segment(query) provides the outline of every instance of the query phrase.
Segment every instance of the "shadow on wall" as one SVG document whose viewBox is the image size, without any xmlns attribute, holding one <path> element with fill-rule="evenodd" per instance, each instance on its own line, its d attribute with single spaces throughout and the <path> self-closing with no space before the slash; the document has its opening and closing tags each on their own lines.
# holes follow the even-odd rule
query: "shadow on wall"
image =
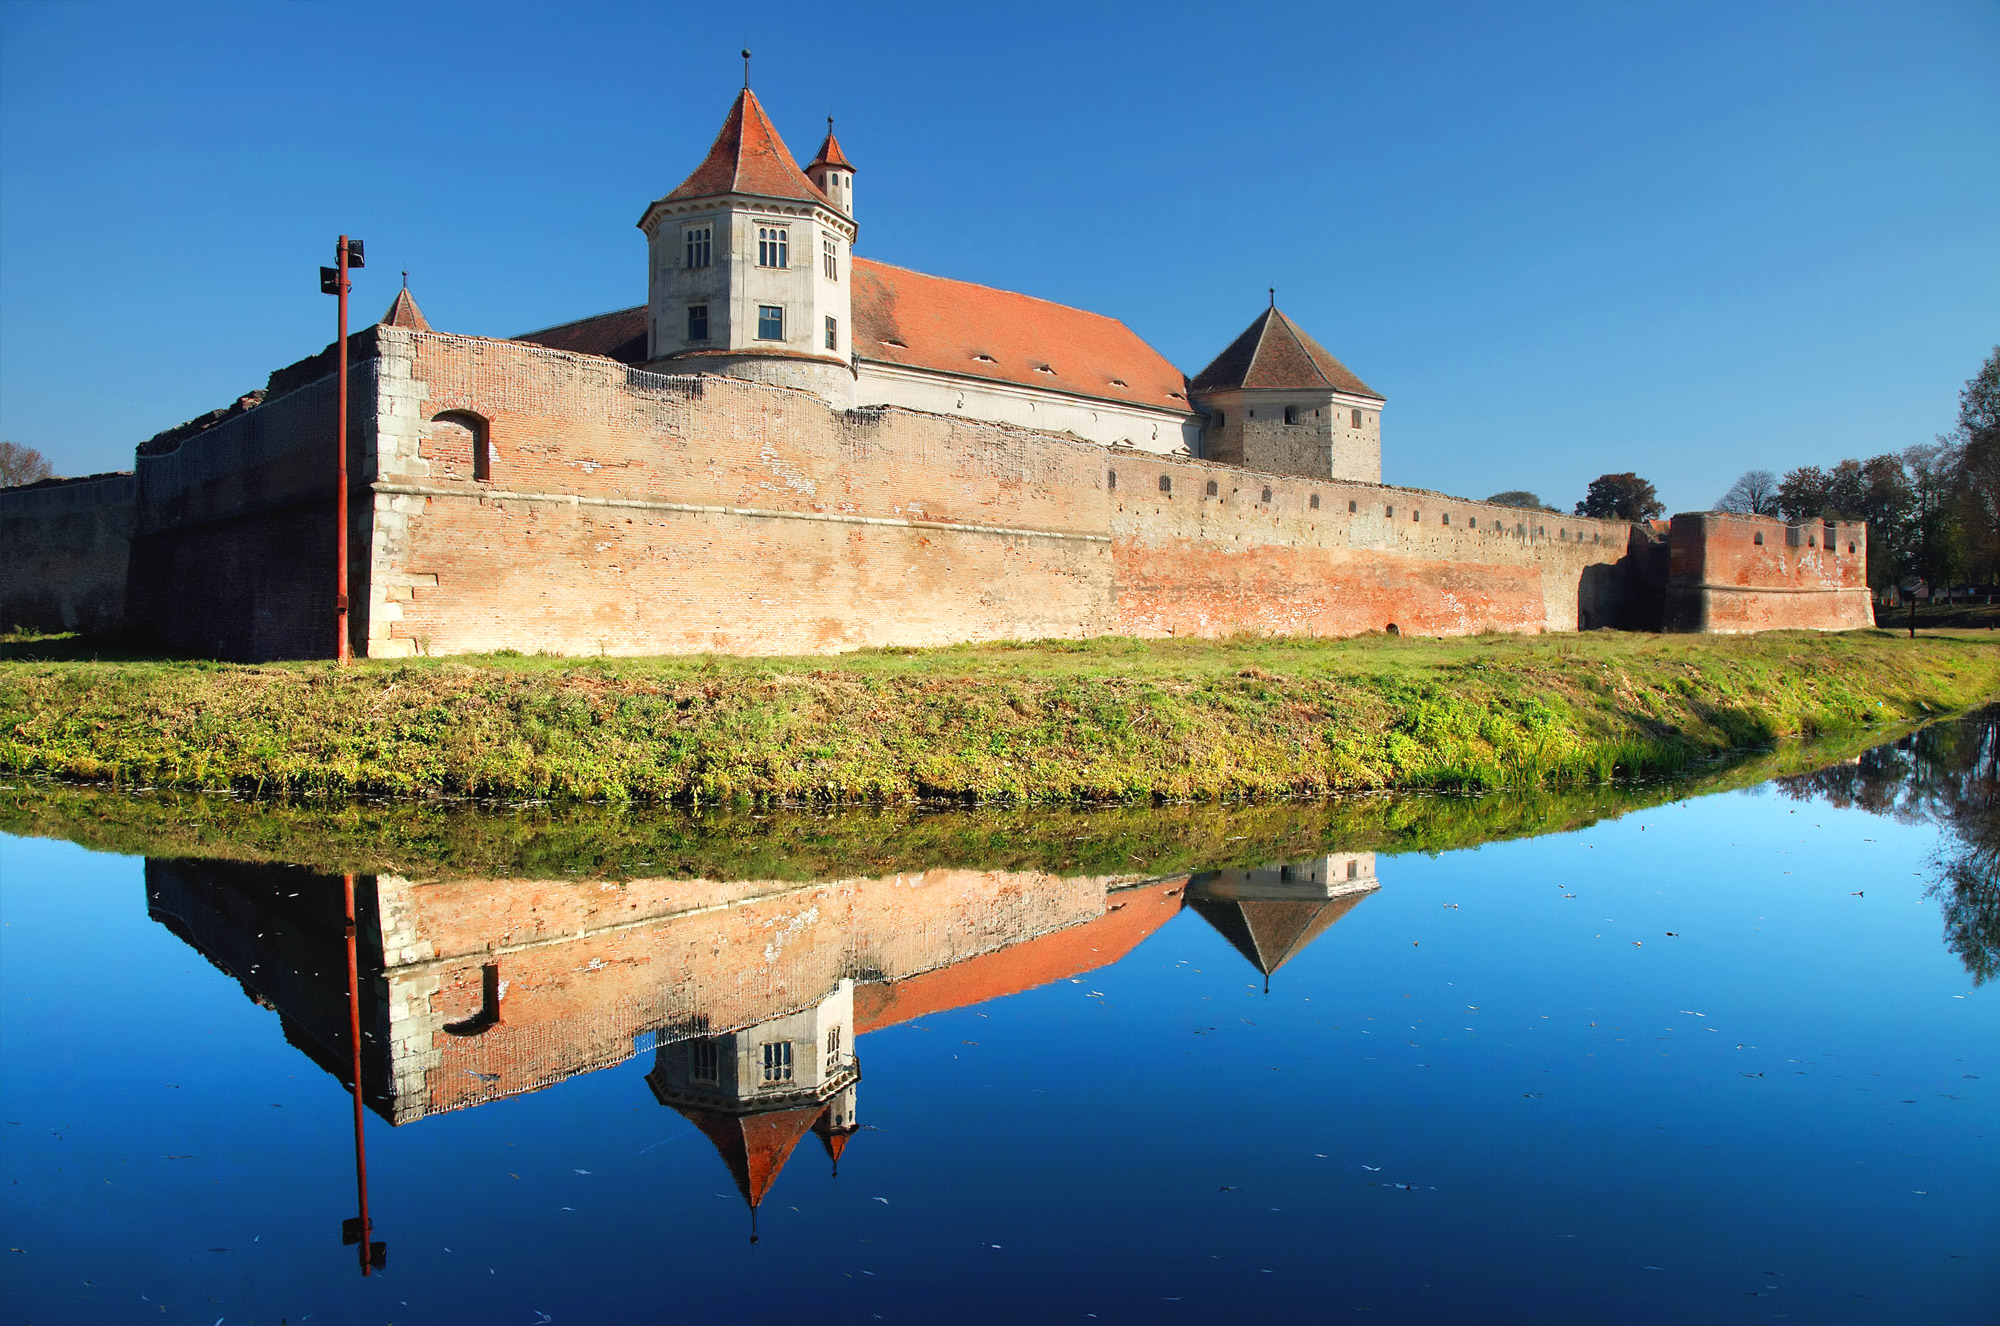
<svg viewBox="0 0 2000 1326">
<path fill-rule="evenodd" d="M 1655 537 L 1641 526 L 1633 528 L 1627 556 L 1614 564 L 1593 564 L 1583 568 L 1578 582 L 1577 630 L 1614 629 L 1659 633 L 1663 626 L 1670 549 L 1666 539 Z"/>
</svg>

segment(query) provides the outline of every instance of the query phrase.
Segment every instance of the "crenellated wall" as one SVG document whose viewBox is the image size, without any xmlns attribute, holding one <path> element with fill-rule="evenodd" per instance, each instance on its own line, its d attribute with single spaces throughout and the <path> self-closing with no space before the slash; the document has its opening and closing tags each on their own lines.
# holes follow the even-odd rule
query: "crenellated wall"
<svg viewBox="0 0 2000 1326">
<path fill-rule="evenodd" d="M 1872 597 L 1867 582 L 1867 530 L 1864 523 L 1814 521 L 1792 524 L 1771 518 L 1712 512 L 1674 515 L 1670 535 L 1670 567 L 1666 591 L 1665 630 L 1677 632 L 1740 633 L 1776 629 L 1843 630 L 1874 626 Z"/>
</svg>

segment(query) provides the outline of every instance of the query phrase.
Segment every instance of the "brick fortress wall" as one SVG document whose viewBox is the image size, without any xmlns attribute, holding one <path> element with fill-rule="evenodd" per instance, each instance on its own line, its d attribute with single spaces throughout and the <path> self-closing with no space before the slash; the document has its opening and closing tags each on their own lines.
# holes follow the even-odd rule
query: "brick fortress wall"
<svg viewBox="0 0 2000 1326">
<path fill-rule="evenodd" d="M 1652 528 L 1472 503 L 1418 490 L 1272 474 L 887 406 L 837 412 L 807 392 L 721 377 L 671 377 L 523 343 L 378 327 L 358 336 L 351 385 L 353 627 L 357 651 L 378 657 L 516 649 L 571 654 L 806 654 L 864 647 L 1103 635 L 1218 637 L 1238 633 L 1343 635 L 1389 629 L 1427 635 L 1659 627 L 1671 578 L 1675 630 L 1866 626 L 1865 530 L 1840 525 L 1831 556 L 1816 525 L 1792 533 L 1808 547 L 1746 545 L 1727 517 L 1676 517 L 1670 576 L 1660 574 L 1665 546 Z M 268 399 L 138 461 L 128 616 L 178 650 L 240 659 L 330 655 L 332 381 L 316 358 L 274 375 Z"/>
<path fill-rule="evenodd" d="M 1681 632 L 1738 633 L 1777 629 L 1843 630 L 1874 626 L 1873 603 L 1867 580 L 1867 530 L 1864 523 L 1811 521 L 1792 525 L 1776 519 L 1719 513 L 1674 515 L 1670 534 L 1670 564 L 1666 592 L 1665 630 Z"/>
<path fill-rule="evenodd" d="M 1500 508 L 1380 485 L 1307 480 L 1109 448 L 1060 436 L 890 408 L 836 412 L 806 394 L 726 378 L 663 378 L 605 360 L 506 342 L 384 328 L 369 653 L 464 652 L 504 647 L 572 653 L 799 653 L 1006 638 L 1304 633 L 1537 631 L 1620 624 L 1628 615 L 1633 526 Z M 475 480 L 466 415 L 483 422 L 493 452 L 489 478 Z"/>
<path fill-rule="evenodd" d="M 135 483 L 130 473 L 113 473 L 0 489 L 0 631 L 21 628 L 49 631 L 104 632 L 124 626 L 127 569 Z"/>
</svg>

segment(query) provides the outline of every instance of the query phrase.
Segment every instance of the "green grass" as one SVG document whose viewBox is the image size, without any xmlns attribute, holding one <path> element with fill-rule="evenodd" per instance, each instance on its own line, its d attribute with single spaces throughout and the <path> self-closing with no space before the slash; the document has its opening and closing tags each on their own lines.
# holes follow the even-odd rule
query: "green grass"
<svg viewBox="0 0 2000 1326">
<path fill-rule="evenodd" d="M 391 873 L 418 880 L 472 878 L 819 880 L 949 868 L 1142 877 L 1307 858 L 1331 851 L 1440 852 L 1544 833 L 1571 831 L 1651 805 L 1753 785 L 1847 759 L 1908 729 L 1877 728 L 1700 763 L 1679 777 L 1466 795 L 1416 793 L 1161 806 L 1040 805 L 940 809 L 909 805 L 830 809 L 684 808 L 572 801 L 496 809 L 465 801 L 276 800 L 169 790 L 139 792 L 41 779 L 0 782 L 0 833 L 66 839 L 98 851 L 141 856 L 302 865 L 319 873 Z"/>
<path fill-rule="evenodd" d="M 1738 638 L 1593 633 L 1534 637 L 1062 641 L 879 651 L 805 659 L 678 658 L 581 660 L 500 656 L 333 665 L 94 660 L 20 648 L 0 663 L 0 770 L 110 783 L 282 795 L 711 802 L 1134 801 L 1309 796 L 1382 787 L 1463 790 L 1566 787 L 1681 769 L 1720 752 L 1888 725 L 1973 706 L 2000 694 L 2000 641 L 1865 631 L 1836 636 L 1784 633 Z"/>
</svg>

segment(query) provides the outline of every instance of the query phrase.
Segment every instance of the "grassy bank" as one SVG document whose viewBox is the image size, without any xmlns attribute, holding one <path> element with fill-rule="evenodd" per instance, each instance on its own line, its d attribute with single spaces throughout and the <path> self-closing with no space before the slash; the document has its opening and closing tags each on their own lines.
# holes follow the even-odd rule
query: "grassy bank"
<svg viewBox="0 0 2000 1326">
<path fill-rule="evenodd" d="M 0 770 L 125 784 L 283 794 L 701 801 L 898 802 L 915 798 L 1102 801 L 1308 795 L 1372 788 L 1561 787 L 1679 769 L 1727 750 L 1895 724 L 1982 703 L 2000 693 L 2000 643 L 1977 637 L 1900 639 L 1887 632 L 1725 638 L 1595 634 L 1527 638 L 1052 642 L 870 652 L 833 658 L 591 660 L 491 657 L 355 665 L 8 659 L 0 662 Z"/>
<path fill-rule="evenodd" d="M 99 852 L 301 866 L 320 872 L 392 873 L 411 878 L 685 878 L 805 880 L 866 876 L 943 867 L 1097 875 L 1154 875 L 1310 858 L 1331 851 L 1440 852 L 1583 827 L 1665 802 L 1726 791 L 1840 764 L 1907 729 L 1875 728 L 1703 762 L 1677 778 L 1585 783 L 1558 789 L 1524 789 L 1482 795 L 1406 794 L 1173 805 L 796 808 L 667 807 L 597 802 L 546 802 L 524 808 L 445 800 L 258 799 L 167 789 L 136 791 L 46 779 L 0 781 L 0 833 L 68 840 Z"/>
</svg>

